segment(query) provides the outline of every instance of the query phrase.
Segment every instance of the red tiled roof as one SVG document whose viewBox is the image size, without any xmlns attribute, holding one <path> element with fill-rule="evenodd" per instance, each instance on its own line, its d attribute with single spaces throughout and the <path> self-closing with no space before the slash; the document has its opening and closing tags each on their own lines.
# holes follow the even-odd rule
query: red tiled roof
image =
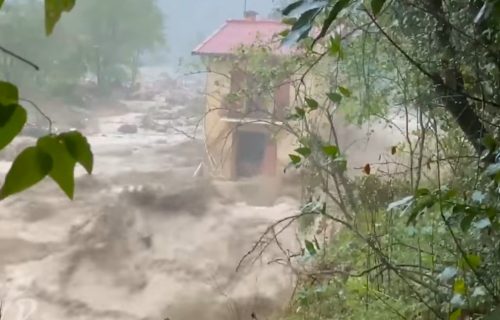
<svg viewBox="0 0 500 320">
<path fill-rule="evenodd" d="M 223 26 L 193 50 L 193 54 L 200 55 L 226 55 L 234 53 L 234 51 L 243 46 L 249 46 L 257 44 L 271 44 L 276 48 L 278 52 L 283 53 L 288 50 L 279 47 L 279 40 L 274 38 L 276 35 L 285 30 L 288 26 L 280 22 L 269 20 L 227 20 Z"/>
</svg>

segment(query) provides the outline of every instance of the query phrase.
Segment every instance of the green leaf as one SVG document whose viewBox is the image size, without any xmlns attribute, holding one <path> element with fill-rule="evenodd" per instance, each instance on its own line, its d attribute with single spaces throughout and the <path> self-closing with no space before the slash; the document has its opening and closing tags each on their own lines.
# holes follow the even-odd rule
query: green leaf
<svg viewBox="0 0 500 320">
<path fill-rule="evenodd" d="M 317 239 L 316 238 L 315 236 L 314 239 L 314 243 L 316 247 L 319 251 L 320 248 L 320 245 Z M 322 211 L 324 209 L 326 210 L 325 206 L 323 203 L 323 207 Z"/>
<path fill-rule="evenodd" d="M 426 188 L 421 188 L 417 190 L 416 189 L 415 195 L 416 197 L 420 197 L 423 196 L 428 195 L 430 194 L 430 190 Z"/>
<path fill-rule="evenodd" d="M 341 38 L 338 36 L 334 37 L 330 37 L 330 41 L 328 51 L 329 49 L 329 54 L 334 57 L 337 56 L 341 59 L 343 58 L 343 53 L 341 43 Z"/>
<path fill-rule="evenodd" d="M 297 165 L 298 164 L 301 162 L 301 157 L 293 154 L 289 154 L 289 156 L 293 164 Z"/>
<path fill-rule="evenodd" d="M 318 108 L 319 107 L 319 103 L 315 100 L 311 98 L 305 98 L 306 103 L 308 107 L 312 110 L 314 110 Z"/>
<path fill-rule="evenodd" d="M 0 10 L 4 2 L 4 0 L 0 0 Z"/>
<path fill-rule="evenodd" d="M 476 215 L 474 214 L 468 214 L 464 216 L 461 221 L 460 224 L 461 229 L 465 232 L 469 230 L 472 223 Z"/>
<path fill-rule="evenodd" d="M 342 96 L 340 94 L 336 93 L 331 92 L 333 93 L 328 93 L 327 95 L 330 100 L 335 103 L 340 103 L 342 99 Z"/>
<path fill-rule="evenodd" d="M 315 20 L 318 15 L 323 11 L 324 7 L 328 5 L 328 0 L 316 0 L 314 1 L 298 1 L 291 4 L 283 10 L 284 15 L 289 15 L 293 13 L 299 13 L 300 11 L 300 16 L 294 24 L 291 29 L 288 35 L 284 40 L 284 44 L 286 45 L 295 43 L 308 37 L 309 33 L 313 26 Z"/>
<path fill-rule="evenodd" d="M 375 16 L 379 14 L 383 7 L 385 3 L 385 0 L 372 0 L 371 3 L 372 12 Z"/>
<path fill-rule="evenodd" d="M 297 21 L 297 19 L 292 17 L 284 17 L 286 18 L 282 19 L 282 23 L 289 25 L 294 25 Z"/>
<path fill-rule="evenodd" d="M 49 176 L 54 180 L 70 199 L 73 199 L 74 193 L 74 187 L 75 183 L 74 178 L 74 169 L 77 161 L 71 156 L 63 141 L 53 136 L 47 136 L 39 139 L 37 143 L 38 148 L 51 156 L 53 164 Z"/>
<path fill-rule="evenodd" d="M 326 145 L 328 146 L 323 146 L 323 148 L 322 149 L 324 154 L 332 158 L 336 158 L 338 156 L 339 152 L 339 150 L 337 146 L 333 145 Z"/>
<path fill-rule="evenodd" d="M 321 10 L 317 8 L 312 8 L 302 13 L 298 20 L 297 21 L 292 27 L 292 31 L 296 31 L 303 30 L 305 28 L 309 30 L 312 28 L 312 24 L 315 18 L 319 13 Z"/>
<path fill-rule="evenodd" d="M 287 15 L 288 15 L 298 8 L 302 5 L 303 5 L 304 1 L 305 0 L 301 0 L 292 3 L 286 7 L 282 10 L 282 14 L 286 16 Z"/>
<path fill-rule="evenodd" d="M 469 254 L 465 257 L 461 259 L 459 264 L 462 269 L 466 270 L 471 268 L 474 270 L 476 270 L 481 264 L 481 257 L 477 255 Z"/>
<path fill-rule="evenodd" d="M 13 114 L 14 114 L 16 109 L 16 105 L 15 104 L 3 105 L 0 104 L 0 127 L 2 127 L 6 125 L 11 119 Z"/>
<path fill-rule="evenodd" d="M 63 12 L 67 12 L 71 11 L 75 4 L 75 0 L 45 0 L 45 24 L 46 34 L 49 35 L 53 32 L 55 26 L 60 19 Z"/>
<path fill-rule="evenodd" d="M 304 118 L 305 116 L 305 110 L 302 108 L 296 107 L 295 109 L 297 114 L 299 118 Z"/>
<path fill-rule="evenodd" d="M 308 24 L 303 26 L 299 29 L 295 29 L 289 30 L 289 31 L 286 36 L 283 40 L 283 45 L 287 46 L 292 45 L 302 40 L 306 39 L 309 33 L 312 28 L 312 21 Z M 296 23 L 294 26 L 298 25 Z"/>
<path fill-rule="evenodd" d="M 416 218 L 421 214 L 425 211 L 424 210 L 433 206 L 436 204 L 436 198 L 432 195 L 426 195 L 419 198 L 418 198 L 413 208 L 410 213 L 410 215 L 407 222 L 408 225 L 415 222 Z"/>
<path fill-rule="evenodd" d="M 0 192 L 0 198 L 2 199 L 25 190 L 39 182 L 49 173 L 52 168 L 52 160 L 50 156 L 36 147 L 29 147 L 19 154 L 12 164 L 6 176 L 4 183 Z"/>
<path fill-rule="evenodd" d="M 345 88 L 346 87 L 339 86 L 338 89 L 342 95 L 344 95 L 346 97 L 351 97 L 351 93 L 349 89 Z"/>
<path fill-rule="evenodd" d="M 311 241 L 305 240 L 305 246 L 310 255 L 313 256 L 317 253 L 317 251 L 314 245 Z"/>
<path fill-rule="evenodd" d="M 287 6 L 282 12 L 284 16 L 287 16 L 293 14 L 303 14 L 303 13 L 312 9 L 316 9 L 321 8 L 327 5 L 328 5 L 328 0 L 316 0 L 312 1 L 308 0 L 304 1 L 305 0 L 301 0 L 294 2 Z"/>
<path fill-rule="evenodd" d="M 18 104 L 14 104 L 5 106 L 0 104 L 0 150 L 7 146 L 22 130 L 27 120 L 27 113 L 25 109 Z"/>
<path fill-rule="evenodd" d="M 453 293 L 463 295 L 465 295 L 466 291 L 466 285 L 464 279 L 460 278 L 458 279 L 456 279 L 453 286 Z"/>
<path fill-rule="evenodd" d="M 460 320 L 462 314 L 462 310 L 461 309 L 457 309 L 451 313 L 449 317 L 449 320 Z"/>
<path fill-rule="evenodd" d="M 87 140 L 80 132 L 76 131 L 73 131 L 60 134 L 59 137 L 65 144 L 67 149 L 74 160 L 83 166 L 86 170 L 88 174 L 91 174 L 93 170 L 93 154 L 90 146 Z"/>
<path fill-rule="evenodd" d="M 306 37 L 309 33 L 310 30 L 312 29 L 313 23 L 316 17 L 321 11 L 321 9 L 316 8 L 312 8 L 302 13 L 301 15 L 292 28 L 291 31 L 295 31 L 298 35 L 298 37 L 297 41 L 302 39 Z"/>
<path fill-rule="evenodd" d="M 339 0 L 333 7 L 329 13 L 323 24 L 322 28 L 319 34 L 316 38 L 317 39 L 324 37 L 327 33 L 330 27 L 337 17 L 340 12 L 349 5 L 350 1 L 351 0 Z"/>
<path fill-rule="evenodd" d="M 4 105 L 17 104 L 19 100 L 19 96 L 17 87 L 12 84 L 8 82 L 0 81 L 0 104 Z"/>
<path fill-rule="evenodd" d="M 497 143 L 495 139 L 490 135 L 486 135 L 482 140 L 483 145 L 487 148 L 490 152 L 495 150 L 497 147 Z"/>
<path fill-rule="evenodd" d="M 286 29 L 279 33 L 279 36 L 284 37 L 284 38 L 288 36 L 290 32 L 290 30 Z"/>
<path fill-rule="evenodd" d="M 459 192 L 455 189 L 444 188 L 446 187 L 444 186 L 443 185 L 441 192 L 441 194 L 442 200 L 446 201 L 451 199 L 459 195 Z"/>
<path fill-rule="evenodd" d="M 305 157 L 308 157 L 311 153 L 311 149 L 307 147 L 303 147 L 295 149 L 296 152 Z"/>
</svg>

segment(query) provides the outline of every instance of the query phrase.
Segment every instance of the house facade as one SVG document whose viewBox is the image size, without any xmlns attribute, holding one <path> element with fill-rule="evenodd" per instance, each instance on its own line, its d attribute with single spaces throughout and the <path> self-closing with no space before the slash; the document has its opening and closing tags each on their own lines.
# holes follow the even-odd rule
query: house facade
<svg viewBox="0 0 500 320">
<path fill-rule="evenodd" d="M 280 22 L 265 20 L 258 20 L 255 13 L 249 11 L 243 20 L 227 20 L 222 27 L 194 49 L 193 54 L 200 56 L 207 70 L 206 85 L 206 101 L 204 121 L 206 156 L 204 163 L 204 171 L 215 177 L 225 179 L 234 179 L 257 176 L 277 176 L 289 161 L 288 155 L 294 140 L 283 128 L 287 110 L 292 103 L 294 95 L 294 89 L 291 81 L 284 79 L 265 90 L 261 88 L 264 80 L 252 73 L 238 58 L 238 52 L 243 48 L 264 46 L 271 47 L 272 60 L 277 61 L 287 53 L 278 45 L 276 36 L 288 27 Z M 263 69 L 267 65 L 261 65 Z"/>
</svg>

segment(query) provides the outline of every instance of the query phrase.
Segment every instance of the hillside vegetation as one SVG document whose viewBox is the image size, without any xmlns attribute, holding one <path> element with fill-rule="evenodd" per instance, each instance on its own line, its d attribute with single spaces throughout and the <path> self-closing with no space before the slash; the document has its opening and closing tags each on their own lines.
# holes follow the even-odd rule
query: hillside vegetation
<svg viewBox="0 0 500 320">
<path fill-rule="evenodd" d="M 335 1 L 293 1 L 283 10 L 284 20 L 292 29 L 283 34 L 286 43 L 299 43 L 306 49 L 309 66 L 305 71 L 320 74 L 331 84 L 322 101 L 312 96 L 303 100 L 294 117 L 302 125 L 299 134 L 301 145 L 291 157 L 292 163 L 312 177 L 301 213 L 291 219 L 298 219 L 309 235 L 303 245 L 305 254 L 311 263 L 296 272 L 299 280 L 295 295 L 283 319 L 423 319 L 500 319 L 500 277 L 499 198 L 500 168 L 498 152 L 498 127 L 500 100 L 500 1 Z M 357 169 L 358 175 L 347 174 L 346 168 L 351 168 L 347 150 L 341 149 L 333 119 L 340 114 L 358 124 L 385 123 L 400 132 L 402 143 L 380 150 L 379 161 L 368 161 Z M 312 123 L 319 111 L 328 126 L 327 134 L 319 135 Z"/>
</svg>

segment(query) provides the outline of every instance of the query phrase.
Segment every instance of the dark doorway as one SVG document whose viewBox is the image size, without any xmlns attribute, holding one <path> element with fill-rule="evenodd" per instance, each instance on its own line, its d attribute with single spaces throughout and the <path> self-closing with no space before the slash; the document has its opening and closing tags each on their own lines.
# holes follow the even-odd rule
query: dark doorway
<svg viewBox="0 0 500 320">
<path fill-rule="evenodd" d="M 252 177 L 260 174 L 268 143 L 268 134 L 262 132 L 242 131 L 238 131 L 237 136 L 236 172 L 238 177 Z"/>
</svg>

